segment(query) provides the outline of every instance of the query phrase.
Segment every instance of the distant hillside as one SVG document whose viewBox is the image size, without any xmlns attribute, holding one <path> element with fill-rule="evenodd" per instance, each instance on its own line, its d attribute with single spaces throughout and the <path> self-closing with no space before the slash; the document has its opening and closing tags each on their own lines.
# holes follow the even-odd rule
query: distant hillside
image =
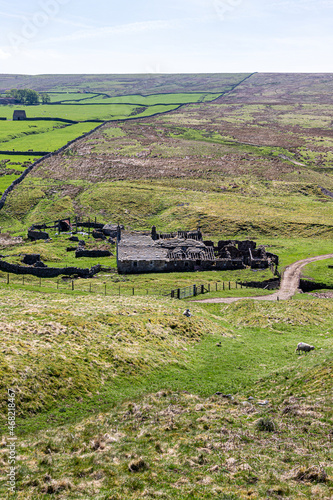
<svg viewBox="0 0 333 500">
<path fill-rule="evenodd" d="M 148 228 L 153 224 L 164 230 L 201 226 L 206 234 L 220 234 L 244 236 L 271 235 L 318 236 L 331 237 L 333 228 L 332 198 L 326 194 L 333 191 L 332 163 L 333 155 L 332 104 L 328 103 L 333 79 L 328 75 L 291 75 L 255 74 L 241 83 L 231 92 L 212 102 L 196 102 L 184 105 L 178 109 L 155 117 L 137 117 L 127 122 L 120 120 L 105 125 L 88 138 L 80 140 L 60 154 L 41 163 L 9 197 L 0 216 L 2 227 L 16 227 L 44 220 L 45 212 L 56 218 L 76 214 L 90 217 L 100 214 L 105 218 L 123 223 L 130 228 Z M 178 75 L 178 84 L 187 82 L 191 89 L 217 82 L 226 75 Z M 140 81 L 148 89 L 151 82 L 145 76 L 136 77 L 127 75 L 128 81 Z M 161 78 L 165 84 L 172 84 L 172 75 L 165 75 Z"/>
<path fill-rule="evenodd" d="M 87 92 L 105 92 L 112 96 L 116 95 L 143 94 L 169 93 L 206 91 L 207 92 L 219 92 L 227 86 L 231 88 L 249 75 L 248 73 L 234 74 L 159 74 L 120 75 L 47 75 L 12 75 L 0 74 L 0 92 L 13 88 L 30 88 L 39 91 L 75 91 L 80 89 Z"/>
</svg>

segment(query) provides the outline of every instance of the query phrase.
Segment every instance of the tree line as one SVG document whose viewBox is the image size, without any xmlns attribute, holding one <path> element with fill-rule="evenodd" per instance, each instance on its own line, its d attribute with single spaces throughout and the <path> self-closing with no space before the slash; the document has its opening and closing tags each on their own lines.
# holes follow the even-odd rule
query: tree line
<svg viewBox="0 0 333 500">
<path fill-rule="evenodd" d="M 48 94 L 44 93 L 39 94 L 39 93 L 33 90 L 29 89 L 12 89 L 6 92 L 6 97 L 15 99 L 18 103 L 26 105 L 30 105 L 42 103 L 42 104 L 46 104 L 50 103 L 50 97 Z"/>
</svg>

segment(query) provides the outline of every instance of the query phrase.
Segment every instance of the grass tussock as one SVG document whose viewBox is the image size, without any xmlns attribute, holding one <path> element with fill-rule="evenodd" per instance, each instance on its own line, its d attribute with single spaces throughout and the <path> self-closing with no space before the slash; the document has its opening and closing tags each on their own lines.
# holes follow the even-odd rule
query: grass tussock
<svg viewBox="0 0 333 500">
<path fill-rule="evenodd" d="M 126 401 L 117 405 L 110 411 L 86 419 L 75 425 L 63 425 L 56 433 L 46 430 L 20 440 L 19 447 L 21 466 L 27 472 L 19 477 L 18 494 L 24 494 L 26 499 L 41 499 L 46 494 L 57 494 L 58 498 L 75 499 L 91 497 L 121 499 L 156 498 L 175 499 L 206 498 L 241 499 L 288 498 L 292 499 L 309 498 L 329 499 L 333 492 L 333 471 L 330 456 L 331 401 L 317 392 L 314 402 L 313 396 L 289 397 L 278 403 L 272 399 L 264 409 L 258 400 L 248 400 L 240 395 L 231 400 L 216 395 L 206 398 L 187 392 L 173 392 L 165 389 L 136 400 Z M 297 405 L 301 412 L 296 415 L 283 411 L 291 405 Z M 7 457 L 4 440 L 0 452 L 3 460 Z M 316 410 L 316 418 L 306 413 L 314 406 Z"/>
</svg>

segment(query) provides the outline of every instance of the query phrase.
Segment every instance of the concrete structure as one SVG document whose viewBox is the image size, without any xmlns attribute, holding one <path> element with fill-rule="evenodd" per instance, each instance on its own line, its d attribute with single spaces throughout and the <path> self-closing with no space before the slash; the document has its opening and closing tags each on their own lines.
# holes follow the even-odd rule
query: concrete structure
<svg viewBox="0 0 333 500">
<path fill-rule="evenodd" d="M 154 226 L 151 233 L 121 232 L 117 244 L 117 265 L 119 274 L 134 274 L 160 272 L 173 272 L 244 269 L 247 265 L 253 268 L 266 268 L 271 264 L 278 265 L 278 256 L 271 254 L 267 254 L 264 247 L 256 248 L 256 243 L 252 241 L 219 241 L 217 247 L 210 241 L 203 242 L 200 230 L 187 232 L 183 231 L 167 234 L 158 234 Z"/>
</svg>

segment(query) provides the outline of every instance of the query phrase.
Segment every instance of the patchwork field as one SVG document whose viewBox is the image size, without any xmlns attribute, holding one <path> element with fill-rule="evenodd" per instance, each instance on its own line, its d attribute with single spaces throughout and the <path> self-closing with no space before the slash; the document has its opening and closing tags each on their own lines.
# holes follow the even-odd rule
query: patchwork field
<svg viewBox="0 0 333 500">
<path fill-rule="evenodd" d="M 119 276 L 116 272 L 115 246 L 80 233 L 87 248 L 110 248 L 112 257 L 76 259 L 73 252 L 67 252 L 69 234 L 51 232 L 49 242 L 29 242 L 25 236 L 29 225 L 77 215 L 125 225 L 127 229 L 169 231 L 201 227 L 206 239 L 254 239 L 280 258 L 279 273 L 294 261 L 332 252 L 333 196 L 331 75 L 241 75 L 83 75 L 18 77 L 15 85 L 50 92 L 52 105 L 27 107 L 27 115 L 63 118 L 79 122 L 69 125 L 57 121 L 0 122 L 0 150 L 15 150 L 13 155 L 0 156 L 0 192 L 35 158 L 33 151 L 52 151 L 98 125 L 88 120 L 112 121 L 40 164 L 10 193 L 0 214 L 0 254 L 10 263 L 21 263 L 22 254 L 38 254 L 49 267 L 102 265 L 105 270 L 92 279 L 46 279 L 0 274 L 1 367 L 0 420 L 6 426 L 8 386 L 15 391 L 17 426 L 17 498 L 40 500 L 48 498 L 114 500 L 160 499 L 312 499 L 329 500 L 333 497 L 332 436 L 332 303 L 333 271 L 331 259 L 304 266 L 301 289 L 290 301 L 264 301 L 244 300 L 230 304 L 193 303 L 191 298 L 181 301 L 165 296 L 172 288 L 203 284 L 211 290 L 205 297 L 250 297 L 272 293 L 261 287 L 274 277 L 271 269 Z M 9 456 L 8 433 L 5 426 L 0 447 L 0 496 L 5 498 Z M 309 354 L 296 355 L 298 341 L 316 346 Z M 1 75 L 0 89 L 11 88 L 12 75 Z M 0 115 L 11 117 L 14 108 L 1 106 Z M 248 282 L 248 286 L 236 288 L 222 283 Z M 29 156 L 14 154 L 23 150 L 33 150 Z M 183 317 L 184 308 L 189 307 L 193 316 Z"/>
<path fill-rule="evenodd" d="M 197 93 L 166 93 L 150 95 L 126 95 L 112 98 L 108 94 L 80 92 L 51 92 L 49 104 L 29 106 L 15 105 L 0 105 L 0 136 L 0 151 L 34 152 L 43 153 L 53 152 L 96 127 L 95 121 L 99 122 L 132 119 L 136 116 L 151 116 L 172 111 L 187 103 L 212 101 L 218 98 L 222 92 L 218 93 L 203 92 Z M 15 172 L 9 175 L 6 171 L 5 176 L 0 172 L 0 190 L 4 191 L 18 176 Z M 25 110 L 28 121 L 11 121 L 15 110 Z M 223 92 L 231 88 L 224 82 Z M 74 122 L 88 122 L 74 124 Z"/>
<path fill-rule="evenodd" d="M 29 204 L 33 206 L 32 216 L 26 214 L 26 221 L 40 221 L 46 208 L 57 217 L 75 213 L 90 216 L 100 213 L 112 220 L 119 219 L 129 227 L 148 229 L 153 224 L 164 230 L 172 230 L 200 225 L 207 234 L 241 235 L 252 237 L 264 235 L 276 236 L 282 235 L 307 236 L 330 235 L 332 230 L 332 198 L 326 193 L 333 191 L 331 148 L 333 139 L 329 121 L 330 105 L 227 105 L 206 103 L 190 105 L 162 116 L 106 125 L 87 139 L 78 142 L 63 154 L 42 163 L 16 191 L 14 205 L 10 197 L 5 211 L 18 221 L 26 207 L 24 200 L 29 196 Z M 45 192 L 53 188 L 57 194 L 45 198 Z M 57 212 L 53 206 L 59 206 L 59 195 L 63 202 L 61 210 Z"/>
</svg>

